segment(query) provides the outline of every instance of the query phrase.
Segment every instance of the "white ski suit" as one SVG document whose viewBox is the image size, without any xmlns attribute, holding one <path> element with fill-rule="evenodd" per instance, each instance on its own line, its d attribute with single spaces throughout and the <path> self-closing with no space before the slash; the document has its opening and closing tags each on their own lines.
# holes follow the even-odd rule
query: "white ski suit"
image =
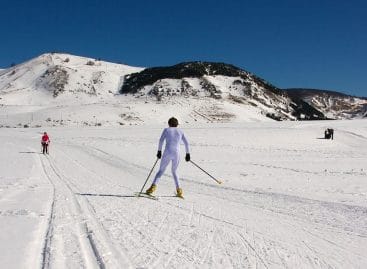
<svg viewBox="0 0 367 269">
<path fill-rule="evenodd" d="M 172 161 L 172 173 L 175 182 L 176 188 L 179 188 L 179 184 L 178 177 L 176 170 L 177 170 L 180 159 L 179 154 L 179 149 L 180 143 L 182 140 L 185 146 L 186 153 L 189 153 L 189 147 L 188 142 L 182 130 L 181 130 L 176 127 L 170 127 L 164 129 L 160 138 L 159 143 L 158 150 L 161 151 L 163 146 L 163 142 L 166 141 L 165 148 L 163 153 L 159 171 L 157 173 L 154 179 L 153 184 L 157 184 L 162 176 L 170 161 Z"/>
</svg>

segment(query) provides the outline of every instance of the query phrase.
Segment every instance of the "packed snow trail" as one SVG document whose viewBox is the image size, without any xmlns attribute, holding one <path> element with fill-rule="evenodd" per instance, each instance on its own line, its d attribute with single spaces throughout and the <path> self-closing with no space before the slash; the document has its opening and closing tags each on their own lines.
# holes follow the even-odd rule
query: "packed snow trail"
<svg viewBox="0 0 367 269">
<path fill-rule="evenodd" d="M 10 170 L 22 167 L 16 162 L 29 163 L 34 177 L 43 187 L 37 189 L 42 202 L 38 222 L 28 229 L 18 224 L 15 229 L 24 230 L 27 239 L 13 243 L 8 239 L 10 246 L 20 243 L 39 246 L 30 255 L 39 259 L 23 259 L 22 263 L 41 268 L 83 267 L 88 268 L 273 268 L 361 268 L 367 267 L 367 189 L 365 164 L 367 154 L 366 125 L 352 129 L 349 123 L 340 123 L 340 133 L 336 127 L 336 140 L 330 141 L 316 139 L 323 123 L 299 124 L 281 126 L 277 125 L 262 125 L 254 127 L 230 126 L 206 128 L 189 128 L 185 132 L 192 143 L 192 158 L 225 182 L 220 186 L 189 163 L 182 161 L 179 168 L 186 200 L 174 198 L 174 183 L 169 173 L 163 176 L 156 193 L 158 201 L 135 197 L 134 193 L 140 189 L 155 159 L 156 144 L 161 128 L 131 127 L 116 129 L 55 129 L 49 132 L 53 136 L 49 156 L 39 154 L 34 146 L 38 137 L 37 130 L 7 130 L 0 135 L 8 150 L 16 145 L 18 150 L 6 158 L 6 150 L 1 151 L 2 160 L 13 167 L 2 166 L 9 174 L 0 175 L 9 182 L 18 182 L 14 190 L 20 186 L 29 186 L 30 182 L 9 177 Z M 10 204 L 0 199 L 2 228 L 10 221 L 3 208 Z M 12 184 L 1 184 L 1 198 L 11 195 Z M 16 197 L 11 205 L 21 211 L 24 206 Z M 36 230 L 43 236 L 31 238 Z M 8 264 L 16 257 L 7 256 Z M 31 152 L 24 155 L 21 151 Z"/>
<path fill-rule="evenodd" d="M 64 251 L 60 252 L 57 246 L 54 248 L 52 244 L 48 249 L 49 253 L 47 256 L 51 257 L 53 262 L 57 265 L 59 260 L 65 260 L 65 252 L 72 252 L 71 256 L 79 252 L 79 256 L 83 259 L 77 264 L 61 264 L 60 267 L 69 268 L 77 267 L 81 264 L 85 264 L 87 268 L 103 268 L 112 266 L 117 268 L 128 267 L 129 263 L 127 258 L 122 256 L 115 248 L 102 226 L 96 219 L 94 212 L 88 201 L 82 197 L 77 196 L 78 191 L 71 181 L 60 172 L 56 165 L 53 164 L 52 157 L 46 157 L 47 162 L 41 157 L 42 168 L 55 189 L 56 197 L 53 202 L 54 206 L 51 215 L 52 236 L 55 241 L 59 243 Z M 51 262 L 46 260 L 43 264 L 45 268 Z M 64 244 L 70 240 L 73 244 Z M 103 257 L 108 255 L 108 261 Z M 74 238 L 68 239 L 71 234 Z M 76 238 L 78 242 L 72 240 Z M 46 236 L 46 240 L 50 240 Z M 76 245 L 77 249 L 73 249 Z M 56 256 L 61 254 L 61 257 Z"/>
</svg>

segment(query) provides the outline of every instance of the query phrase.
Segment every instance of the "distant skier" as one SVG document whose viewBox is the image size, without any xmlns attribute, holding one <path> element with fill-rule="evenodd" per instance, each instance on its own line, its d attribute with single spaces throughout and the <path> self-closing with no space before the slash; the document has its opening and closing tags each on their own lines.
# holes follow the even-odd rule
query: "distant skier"
<svg viewBox="0 0 367 269">
<path fill-rule="evenodd" d="M 324 133 L 324 138 L 327 139 L 332 139 L 333 141 L 334 130 L 335 129 L 327 128 Z"/>
<path fill-rule="evenodd" d="M 172 173 L 175 183 L 177 193 L 177 197 L 183 198 L 183 192 L 179 185 L 179 178 L 176 171 L 178 167 L 180 159 L 179 154 L 179 149 L 180 143 L 182 140 L 185 146 L 186 154 L 185 159 L 187 162 L 190 161 L 190 157 L 189 148 L 188 142 L 182 130 L 177 128 L 178 124 L 178 120 L 172 116 L 168 121 L 169 128 L 164 129 L 160 138 L 159 143 L 157 155 L 156 155 L 158 159 L 162 158 L 159 171 L 157 173 L 150 188 L 147 189 L 146 193 L 150 195 L 154 192 L 159 181 L 165 170 L 170 162 L 172 161 Z M 162 157 L 162 149 L 164 140 L 165 142 L 165 149 Z"/>
<path fill-rule="evenodd" d="M 41 139 L 42 151 L 43 154 L 47 153 L 48 155 L 48 148 L 50 141 L 49 137 L 47 133 L 48 132 L 44 132 L 44 133 Z"/>
<path fill-rule="evenodd" d="M 329 139 L 330 137 L 329 131 L 327 128 L 324 132 L 324 137 L 325 139 Z"/>
</svg>

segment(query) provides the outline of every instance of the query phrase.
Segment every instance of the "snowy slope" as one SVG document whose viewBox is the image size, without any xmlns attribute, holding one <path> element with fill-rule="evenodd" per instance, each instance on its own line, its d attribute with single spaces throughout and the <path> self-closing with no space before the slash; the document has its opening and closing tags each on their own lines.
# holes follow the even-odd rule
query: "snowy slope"
<svg viewBox="0 0 367 269">
<path fill-rule="evenodd" d="M 138 68 L 96 60 L 88 58 L 75 56 L 67 54 L 51 53 L 47 53 L 22 64 L 13 67 L 6 70 L 0 77 L 0 94 L 6 105 L 44 105 L 50 103 L 58 104 L 77 103 L 90 103 L 98 99 L 98 97 L 104 98 L 111 96 L 117 92 L 123 78 L 126 74 L 142 70 L 142 68 Z M 51 97 L 60 97 L 58 98 L 49 98 Z"/>
<path fill-rule="evenodd" d="M 56 128 L 48 130 L 51 137 L 50 156 L 40 155 L 39 141 L 42 129 L 2 129 L 0 133 L 0 237 L 0 259 L 2 268 L 367 268 L 367 183 L 366 179 L 367 145 L 367 122 L 363 120 L 351 121 L 287 122 L 213 124 L 181 125 L 190 142 L 192 159 L 224 183 L 220 185 L 189 163 L 182 161 L 179 170 L 185 200 L 173 197 L 174 185 L 168 168 L 157 189 L 158 201 L 134 197 L 134 192 L 140 190 L 154 162 L 158 139 L 165 124 L 111 128 Z M 335 140 L 319 139 L 327 126 L 335 129 Z"/>
<path fill-rule="evenodd" d="M 130 99 L 116 96 L 126 74 L 142 70 L 142 68 L 133 67 L 65 54 L 53 53 L 48 53 L 3 71 L 0 77 L 0 126 L 4 127 L 43 126 L 61 126 L 70 125 L 79 126 L 107 124 L 105 125 L 137 124 L 143 122 L 135 116 L 129 105 Z"/>
</svg>

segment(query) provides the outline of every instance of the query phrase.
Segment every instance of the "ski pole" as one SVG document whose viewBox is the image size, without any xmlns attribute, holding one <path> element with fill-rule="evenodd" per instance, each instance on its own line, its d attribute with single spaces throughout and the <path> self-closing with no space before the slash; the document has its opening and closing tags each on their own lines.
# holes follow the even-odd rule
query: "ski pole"
<svg viewBox="0 0 367 269">
<path fill-rule="evenodd" d="M 222 181 L 220 181 L 215 178 L 211 175 L 198 165 L 194 162 L 191 160 L 189 161 L 198 168 L 205 173 L 219 184 L 222 184 Z"/>
<path fill-rule="evenodd" d="M 157 158 L 152 168 L 149 173 L 145 182 L 142 188 L 141 189 L 141 190 L 138 195 L 139 196 L 141 195 L 146 184 L 148 180 L 156 165 L 159 159 Z"/>
</svg>

